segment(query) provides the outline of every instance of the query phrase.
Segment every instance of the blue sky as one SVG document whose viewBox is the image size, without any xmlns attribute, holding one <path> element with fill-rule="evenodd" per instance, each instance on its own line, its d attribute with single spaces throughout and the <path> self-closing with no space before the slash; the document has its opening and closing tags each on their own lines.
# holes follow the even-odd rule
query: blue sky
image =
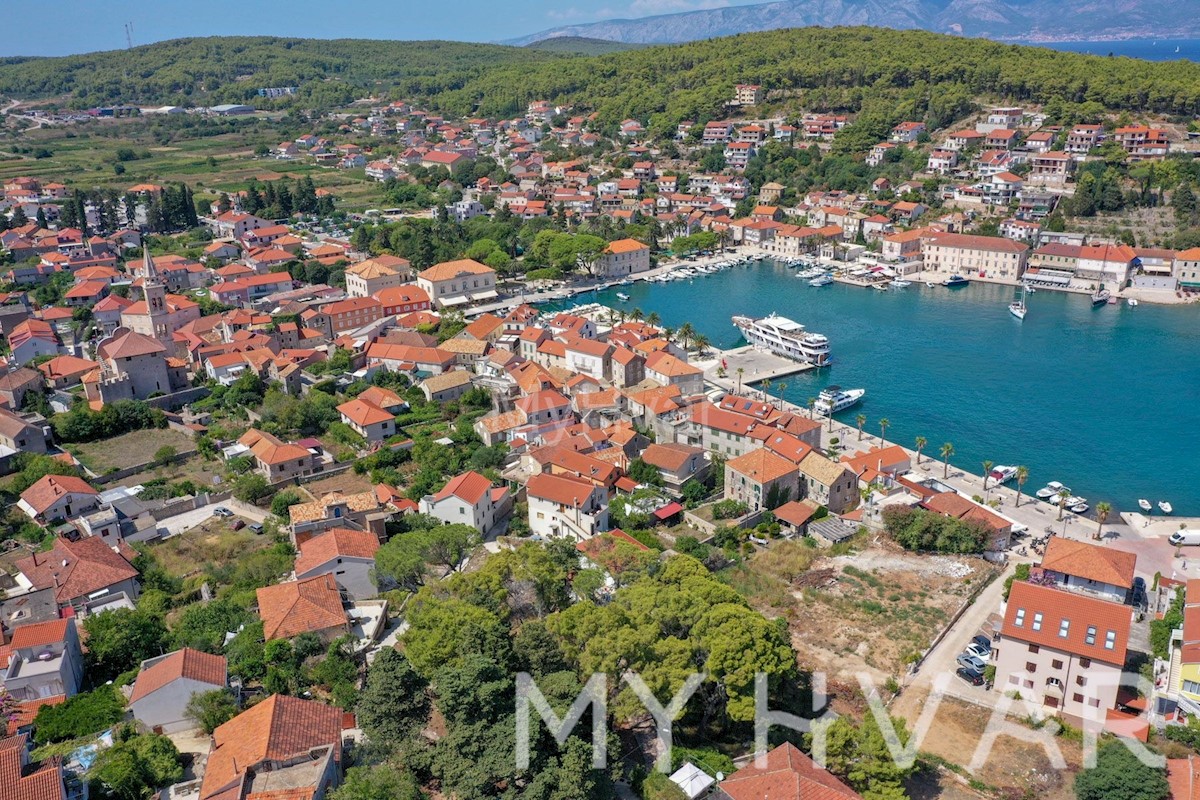
<svg viewBox="0 0 1200 800">
<path fill-rule="evenodd" d="M 26 6 L 26 13 L 5 13 L 4 34 L 0 38 L 0 55 L 58 55 L 124 48 L 124 22 L 133 20 L 134 45 L 188 36 L 231 35 L 272 35 L 326 38 L 447 39 L 474 41 L 504 40 L 562 25 L 619 17 L 633 17 L 759 2 L 764 0 L 498 0 L 458 0 L 454 2 L 430 2 L 423 0 L 153 0 L 55 0 L 45 6 L 48 14 L 39 13 L 37 3 Z"/>
</svg>

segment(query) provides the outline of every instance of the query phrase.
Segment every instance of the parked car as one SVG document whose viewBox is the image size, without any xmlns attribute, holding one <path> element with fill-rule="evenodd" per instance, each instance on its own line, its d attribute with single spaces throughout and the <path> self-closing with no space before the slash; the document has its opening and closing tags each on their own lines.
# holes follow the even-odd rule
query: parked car
<svg viewBox="0 0 1200 800">
<path fill-rule="evenodd" d="M 976 641 L 972 641 L 965 649 L 963 653 L 974 656 L 985 662 L 990 661 L 991 649 L 990 644 L 984 645 Z"/>
<path fill-rule="evenodd" d="M 264 528 L 261 523 L 252 523 L 249 527 L 250 530 L 257 535 L 263 533 Z"/>
<path fill-rule="evenodd" d="M 222 506 L 218 506 L 213 510 L 213 514 L 220 517 L 232 517 L 234 513 L 227 508 Z"/>
<path fill-rule="evenodd" d="M 956 670 L 957 676 L 968 683 L 975 686 L 982 686 L 984 683 L 984 678 L 981 672 L 975 671 L 966 667 L 961 667 Z"/>
<path fill-rule="evenodd" d="M 956 662 L 961 666 L 982 674 L 986 666 L 985 662 L 976 656 L 964 652 L 957 657 Z"/>
<path fill-rule="evenodd" d="M 245 527 L 246 523 L 240 519 L 236 519 L 232 524 L 232 530 L 236 531 L 241 529 Z"/>
<path fill-rule="evenodd" d="M 972 644 L 977 644 L 990 650 L 993 642 L 989 636 L 982 634 L 978 634 L 971 639 Z"/>
</svg>

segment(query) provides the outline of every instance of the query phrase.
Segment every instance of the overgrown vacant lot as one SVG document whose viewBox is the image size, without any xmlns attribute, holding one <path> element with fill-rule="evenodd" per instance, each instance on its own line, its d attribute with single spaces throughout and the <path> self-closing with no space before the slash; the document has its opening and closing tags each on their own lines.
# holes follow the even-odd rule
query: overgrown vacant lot
<svg viewBox="0 0 1200 800">
<path fill-rule="evenodd" d="M 856 673 L 865 669 L 881 680 L 903 674 L 910 656 L 924 651 L 979 582 L 990 577 L 992 567 L 980 559 L 911 554 L 888 542 L 872 542 L 854 554 L 836 555 L 799 542 L 777 542 L 726 574 L 727 579 L 766 615 L 788 618 L 794 648 L 803 667 L 827 672 L 834 680 L 854 682 Z"/>
<path fill-rule="evenodd" d="M 126 433 L 111 439 L 68 446 L 69 450 L 87 467 L 99 475 L 111 469 L 118 469 L 153 461 L 158 450 L 165 446 L 173 447 L 178 453 L 196 449 L 190 438 L 183 434 L 169 429 L 146 429 Z"/>
<path fill-rule="evenodd" d="M 239 531 L 232 530 L 233 518 L 212 517 L 200 525 L 160 543 L 150 545 L 149 550 L 156 561 L 169 575 L 185 578 L 203 571 L 210 566 L 217 569 L 231 566 L 250 555 L 274 545 L 270 536 L 254 534 L 247 526 Z"/>
</svg>

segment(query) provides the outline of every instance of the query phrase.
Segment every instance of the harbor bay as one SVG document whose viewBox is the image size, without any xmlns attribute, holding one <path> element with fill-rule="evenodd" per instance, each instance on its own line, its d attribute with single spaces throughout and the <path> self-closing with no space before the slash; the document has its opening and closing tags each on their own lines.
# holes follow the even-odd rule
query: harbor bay
<svg viewBox="0 0 1200 800">
<path fill-rule="evenodd" d="M 884 292 L 837 284 L 816 288 L 795 277 L 795 270 L 768 260 L 693 279 L 661 284 L 641 282 L 577 297 L 576 302 L 599 302 L 620 310 L 658 313 L 664 325 L 676 328 L 687 322 L 722 350 L 745 343 L 730 319 L 735 315 L 765 316 L 775 311 L 829 337 L 834 365 L 778 379 L 769 390 L 802 407 L 828 384 L 866 388 L 865 401 L 837 416 L 851 425 L 859 412 L 868 417 L 864 432 L 878 437 L 880 418 L 888 419 L 887 439 L 912 448 L 917 435 L 927 438 L 926 454 L 936 459 L 942 443 L 953 443 L 952 464 L 981 473 L 983 460 L 1029 467 L 1028 494 L 1057 479 L 1094 504 L 1105 499 L 1118 510 L 1136 510 L 1138 498 L 1171 502 L 1177 515 L 1200 515 L 1200 472 L 1194 462 L 1200 439 L 1200 335 L 1189 307 L 1111 305 L 1093 308 L 1086 296 L 1041 291 L 1028 297 L 1029 315 L 1021 322 L 1007 312 L 1016 291 L 1011 287 L 974 283 L 958 290 L 920 284 Z M 746 373 L 742 381 L 754 386 L 757 376 Z"/>
</svg>

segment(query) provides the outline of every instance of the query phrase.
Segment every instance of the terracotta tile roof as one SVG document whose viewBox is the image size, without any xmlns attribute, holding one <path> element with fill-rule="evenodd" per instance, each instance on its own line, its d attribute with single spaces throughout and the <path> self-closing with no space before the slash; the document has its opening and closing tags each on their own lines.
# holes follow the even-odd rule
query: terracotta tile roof
<svg viewBox="0 0 1200 800">
<path fill-rule="evenodd" d="M 3 800 L 63 800 L 66 796 L 60 758 L 56 757 L 49 758 L 37 765 L 24 766 L 23 761 L 27 746 L 27 735 L 22 734 L 0 739 L 0 787 L 3 791 Z"/>
<path fill-rule="evenodd" d="M 133 703 L 167 686 L 176 680 L 184 678 L 209 684 L 216 688 L 222 688 L 226 685 L 227 670 L 225 656 L 213 655 L 185 647 L 163 657 L 151 666 L 142 669 L 138 674 L 129 701 Z"/>
<path fill-rule="evenodd" d="M 649 246 L 633 239 L 627 238 L 610 242 L 605 249 L 605 253 L 618 254 L 649 250 Z"/>
<path fill-rule="evenodd" d="M 394 415 L 360 398 L 356 398 L 336 406 L 340 414 L 354 424 L 364 427 L 394 420 Z"/>
<path fill-rule="evenodd" d="M 1043 569 L 1125 588 L 1132 587 L 1137 558 L 1136 554 L 1124 552 L 1084 542 L 1052 536 L 1046 546 L 1041 565 Z"/>
<path fill-rule="evenodd" d="M 306 449 L 297 445 L 284 443 L 273 435 L 256 429 L 250 429 L 238 439 L 239 443 L 247 446 L 258 460 L 268 465 L 274 465 L 293 460 L 299 460 L 310 457 L 311 453 Z"/>
<path fill-rule="evenodd" d="M 792 500 L 776 508 L 772 512 L 777 520 L 796 526 L 800 526 L 812 519 L 819 507 L 816 503 L 805 500 Z"/>
<path fill-rule="evenodd" d="M 468 471 L 451 479 L 435 497 L 435 500 L 440 501 L 452 496 L 456 497 L 472 505 L 477 504 L 492 487 L 492 482 L 478 472 Z"/>
<path fill-rule="evenodd" d="M 646 463 L 657 468 L 675 472 L 684 466 L 690 458 L 697 454 L 704 454 L 704 449 L 697 447 L 675 443 L 653 443 L 646 448 L 641 455 L 642 460 Z"/>
<path fill-rule="evenodd" d="M 965 497 L 954 492 L 941 492 L 925 500 L 922 505 L 930 510 L 943 515 L 969 521 L 980 522 L 997 531 L 1002 531 L 1011 527 L 1011 522 Z"/>
<path fill-rule="evenodd" d="M 341 710 L 315 701 L 278 695 L 273 695 L 218 727 L 213 734 L 213 745 L 208 757 L 200 792 L 200 800 L 207 800 L 219 796 L 223 791 L 240 785 L 247 771 L 267 761 L 285 761 L 304 756 L 313 749 L 332 746 L 335 760 L 341 760 Z"/>
<path fill-rule="evenodd" d="M 101 358 L 113 359 L 166 353 L 166 349 L 162 343 L 151 337 L 131 331 L 116 339 L 102 345 L 97 349 Z M 128 309 L 125 313 L 130 313 Z"/>
<path fill-rule="evenodd" d="M 1102 600 L 1051 587 L 1018 581 L 1013 584 L 1007 604 L 1002 634 L 1006 638 L 1052 648 L 1080 656 L 1120 666 L 1124 664 L 1131 623 L 1131 608 L 1122 604 Z M 1064 621 L 1067 625 L 1066 636 L 1060 635 Z"/>
<path fill-rule="evenodd" d="M 588 481 L 568 476 L 553 475 L 548 473 L 541 473 L 531 477 L 527 484 L 527 492 L 529 496 L 547 500 L 566 506 L 574 508 L 586 505 L 591 495 L 598 487 Z"/>
<path fill-rule="evenodd" d="M 342 528 L 334 528 L 305 541 L 299 547 L 300 551 L 295 563 L 296 575 L 302 576 L 340 557 L 373 559 L 380 546 L 378 537 L 373 533 Z"/>
<path fill-rule="evenodd" d="M 8 735 L 15 735 L 18 730 L 32 724 L 42 706 L 62 704 L 67 699 L 65 695 L 61 694 L 19 703 L 14 716 L 9 722 L 7 728 Z M 2 768 L 0 768 L 0 774 L 2 774 Z"/>
<path fill-rule="evenodd" d="M 819 768 L 810 758 L 791 743 L 785 743 L 770 751 L 766 757 L 764 766 L 759 768 L 755 759 L 719 784 L 719 788 L 732 800 L 822 800 L 861 800 L 861 796 L 826 770 Z"/>
<path fill-rule="evenodd" d="M 526 422 L 528 416 L 522 411 L 517 409 L 493 416 L 482 417 L 478 422 L 487 433 L 495 434 L 518 427 Z"/>
<path fill-rule="evenodd" d="M 138 573 L 124 554 L 116 552 L 99 538 L 85 537 L 75 542 L 59 537 L 49 552 L 35 554 L 17 561 L 17 567 L 37 589 L 55 587 L 56 600 L 61 604 L 136 577 Z"/>
<path fill-rule="evenodd" d="M 472 259 L 464 259 L 437 264 L 419 273 L 419 277 L 428 281 L 435 282 L 453 279 L 462 275 L 469 275 L 496 274 L 493 269 Z"/>
<path fill-rule="evenodd" d="M 801 472 L 825 486 L 830 486 L 840 478 L 846 470 L 844 466 L 827 458 L 816 451 L 810 453 L 801 460 L 799 467 Z"/>
<path fill-rule="evenodd" d="M 332 575 L 324 574 L 310 578 L 268 586 L 256 591 L 259 607 L 259 614 L 264 624 L 264 636 L 266 640 L 294 637 L 302 633 L 321 631 L 336 627 L 346 627 L 347 620 L 338 589 Z"/>
<path fill-rule="evenodd" d="M 358 399 L 365 401 L 385 410 L 402 406 L 405 402 L 400 396 L 393 391 L 384 387 L 372 386 L 357 395 Z"/>
<path fill-rule="evenodd" d="M 68 627 L 73 624 L 72 620 L 66 619 L 56 619 L 17 627 L 12 633 L 12 637 L 9 645 L 11 650 L 39 647 L 62 642 L 66 639 Z"/>
<path fill-rule="evenodd" d="M 327 518 L 328 514 L 327 508 L 332 505 L 344 502 L 350 511 L 356 513 L 365 513 L 378 509 L 379 502 L 374 491 L 369 491 L 347 495 L 337 492 L 331 492 L 314 501 L 292 505 L 289 509 L 289 516 L 292 524 L 315 521 Z"/>
<path fill-rule="evenodd" d="M 765 484 L 779 479 L 796 472 L 797 466 L 791 462 L 763 448 L 758 448 L 741 456 L 726 462 L 726 467 L 760 484 Z"/>
<path fill-rule="evenodd" d="M 1200 756 L 1194 755 L 1189 755 L 1185 758 L 1173 759 L 1167 759 L 1167 780 L 1170 787 L 1170 800 L 1200 800 Z"/>
</svg>

